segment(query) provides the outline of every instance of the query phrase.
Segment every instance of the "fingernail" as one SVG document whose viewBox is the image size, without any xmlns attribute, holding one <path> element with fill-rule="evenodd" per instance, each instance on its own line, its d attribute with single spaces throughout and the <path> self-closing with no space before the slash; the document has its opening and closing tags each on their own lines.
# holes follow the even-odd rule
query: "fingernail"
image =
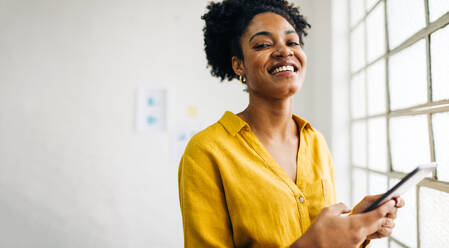
<svg viewBox="0 0 449 248">
<path fill-rule="evenodd" d="M 399 202 L 397 198 L 393 198 L 395 202 L 395 206 L 396 206 L 400 203 Z"/>
</svg>

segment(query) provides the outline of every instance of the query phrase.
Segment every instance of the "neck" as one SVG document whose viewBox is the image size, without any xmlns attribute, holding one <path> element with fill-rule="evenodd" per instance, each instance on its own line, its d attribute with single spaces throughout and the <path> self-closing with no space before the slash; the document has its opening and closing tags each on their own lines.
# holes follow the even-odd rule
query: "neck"
<svg viewBox="0 0 449 248">
<path fill-rule="evenodd" d="M 250 94 L 249 105 L 245 110 L 238 115 L 250 125 L 252 131 L 258 136 L 266 138 L 280 138 L 282 139 L 290 137 L 291 133 L 296 131 L 296 125 L 292 118 L 292 109 L 293 103 L 292 96 L 282 100 L 272 99 L 269 100 Z"/>
</svg>

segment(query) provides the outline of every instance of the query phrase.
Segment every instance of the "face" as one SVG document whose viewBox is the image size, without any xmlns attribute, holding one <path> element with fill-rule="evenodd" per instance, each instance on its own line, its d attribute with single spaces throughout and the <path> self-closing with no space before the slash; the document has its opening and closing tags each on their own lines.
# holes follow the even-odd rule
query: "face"
<svg viewBox="0 0 449 248">
<path fill-rule="evenodd" d="M 266 98 L 281 99 L 291 96 L 300 89 L 304 81 L 306 70 L 306 56 L 300 45 L 299 37 L 292 25 L 280 15 L 270 12 L 266 12 L 254 16 L 241 38 L 240 42 L 243 55 L 243 61 L 233 56 L 232 62 L 234 70 L 238 75 L 244 75 L 248 81 L 246 82 L 250 94 L 256 94 Z"/>
</svg>

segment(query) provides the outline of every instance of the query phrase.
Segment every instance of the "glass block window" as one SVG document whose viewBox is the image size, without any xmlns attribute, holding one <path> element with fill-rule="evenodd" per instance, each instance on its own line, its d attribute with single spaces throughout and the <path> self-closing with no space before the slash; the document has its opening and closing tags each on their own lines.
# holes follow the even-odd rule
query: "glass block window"
<svg viewBox="0 0 449 248">
<path fill-rule="evenodd" d="M 416 190 L 411 190 L 406 193 L 402 196 L 406 204 L 398 213 L 396 221 L 395 220 L 396 226 L 393 232 L 392 236 L 396 238 L 396 240 L 404 244 L 409 247 L 417 247 L 417 239 L 418 241 L 417 232 L 417 211 L 416 194 Z M 392 186 L 399 182 L 399 179 L 390 179 L 390 185 Z"/>
<path fill-rule="evenodd" d="M 386 50 L 385 35 L 385 17 L 384 19 L 385 14 L 384 9 L 383 2 L 382 2 L 376 6 L 376 7 L 367 17 L 367 53 L 368 61 L 370 62 L 384 54 Z"/>
<path fill-rule="evenodd" d="M 352 205 L 357 204 L 365 195 L 383 193 L 419 164 L 433 162 L 437 163 L 436 171 L 403 196 L 407 205 L 398 212 L 396 227 L 389 238 L 372 242 L 371 247 L 446 247 L 449 242 L 449 216 L 447 210 L 449 203 L 449 0 L 348 0 L 350 12 L 349 30 L 351 79 L 348 83 L 350 96 L 351 162 L 352 179 L 351 191 Z"/>
<path fill-rule="evenodd" d="M 449 1 L 445 0 L 430 0 L 428 1 L 429 3 L 430 21 L 433 22 L 449 11 Z"/>
<path fill-rule="evenodd" d="M 354 185 L 358 185 L 352 191 L 352 198 L 357 202 L 361 201 L 366 195 L 367 190 L 368 186 L 367 183 L 368 179 L 367 176 L 367 172 L 364 170 L 359 169 L 356 169 L 352 170 L 352 184 Z"/>
<path fill-rule="evenodd" d="M 370 173 L 368 177 L 369 177 L 369 189 L 368 191 L 370 195 L 375 195 L 383 193 L 389 188 L 387 188 L 388 182 L 388 177 L 383 175 L 374 173 Z"/>
<path fill-rule="evenodd" d="M 350 0 L 351 10 L 350 20 L 352 25 L 356 24 L 356 23 L 362 19 L 365 13 L 364 6 L 364 1 L 356 0 Z"/>
<path fill-rule="evenodd" d="M 435 158 L 438 164 L 438 174 L 437 176 L 439 180 L 449 182 L 449 113 L 438 113 L 433 116 L 433 127 L 435 139 Z"/>
<path fill-rule="evenodd" d="M 366 167 L 367 163 L 367 139 L 366 122 L 362 121 L 357 121 L 359 122 L 354 122 L 352 126 L 352 146 L 353 153 L 352 160 L 354 164 L 356 164 L 361 167 Z"/>
<path fill-rule="evenodd" d="M 366 3 L 366 9 L 367 11 L 373 7 L 378 1 L 379 3 L 379 0 L 367 0 Z M 359 1 L 362 2 L 363 4 L 363 1 Z"/>
<path fill-rule="evenodd" d="M 353 116 L 358 117 L 362 117 L 366 116 L 366 107 L 365 100 L 366 96 L 365 91 L 366 93 L 365 86 L 365 73 L 362 72 L 354 76 L 351 83 L 351 104 L 352 106 L 351 111 Z"/>
<path fill-rule="evenodd" d="M 388 240 L 386 239 L 376 239 L 371 241 L 369 246 L 367 247 L 372 248 L 381 248 L 388 247 Z"/>
<path fill-rule="evenodd" d="M 386 106 L 386 87 L 385 61 L 386 60 L 382 59 L 367 68 L 367 89 L 368 111 L 368 115 L 382 114 L 387 111 Z M 364 98 L 359 100 L 359 106 L 364 106 Z M 359 73 L 363 75 L 363 72 Z M 363 81 L 361 84 L 363 85 Z"/>
<path fill-rule="evenodd" d="M 389 71 L 390 75 L 389 79 L 390 91 L 390 105 L 392 110 L 409 107 L 421 104 L 426 103 L 427 99 L 426 61 L 426 47 L 424 39 L 409 47 L 391 56 L 389 60 Z M 403 94 L 405 90 L 407 93 Z"/>
<path fill-rule="evenodd" d="M 364 65 L 365 49 L 365 44 L 364 31 L 365 33 L 364 25 L 360 25 L 352 32 L 351 37 L 351 48 L 352 46 L 351 55 L 351 69 L 353 72 L 358 70 Z"/>
<path fill-rule="evenodd" d="M 449 228 L 448 224 L 449 214 L 447 210 L 449 206 L 449 193 L 425 187 L 420 187 L 420 194 L 419 209 L 420 216 L 419 220 L 421 225 L 420 230 L 421 247 L 446 247 L 449 243 Z"/>
<path fill-rule="evenodd" d="M 389 42 L 391 49 L 397 46 L 421 29 L 425 27 L 426 23 L 425 12 L 425 5 L 423 0 L 387 0 L 387 9 L 389 37 L 390 37 Z"/>
<path fill-rule="evenodd" d="M 432 92 L 433 100 L 436 101 L 447 99 L 449 99 L 449 71 L 447 62 L 449 59 L 449 26 L 447 26 L 443 29 L 439 30 L 431 35 L 431 57 L 432 79 Z M 449 1 L 446 2 L 449 4 Z"/>
<path fill-rule="evenodd" d="M 400 245 L 393 240 L 390 240 L 390 248 L 402 248 L 404 247 Z M 389 246 L 385 246 L 383 247 L 387 247 Z"/>
<path fill-rule="evenodd" d="M 385 117 L 378 117 L 370 119 L 369 118 L 368 125 L 368 167 L 374 170 L 386 172 L 388 171 L 387 142 L 386 120 Z"/>
<path fill-rule="evenodd" d="M 428 124 L 426 115 L 420 115 L 416 116 L 405 116 L 395 117 L 390 119 L 390 140 L 391 148 L 392 166 L 394 171 L 398 171 L 406 173 L 412 171 L 417 165 L 431 162 L 428 135 Z"/>
</svg>

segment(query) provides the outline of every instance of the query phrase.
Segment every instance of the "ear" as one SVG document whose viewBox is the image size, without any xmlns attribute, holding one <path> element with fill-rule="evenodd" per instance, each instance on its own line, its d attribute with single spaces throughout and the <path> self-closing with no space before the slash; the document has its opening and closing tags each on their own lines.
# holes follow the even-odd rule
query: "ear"
<svg viewBox="0 0 449 248">
<path fill-rule="evenodd" d="M 232 59 L 232 67 L 236 75 L 244 75 L 245 70 L 243 60 L 238 58 L 235 56 L 233 56 Z"/>
</svg>

